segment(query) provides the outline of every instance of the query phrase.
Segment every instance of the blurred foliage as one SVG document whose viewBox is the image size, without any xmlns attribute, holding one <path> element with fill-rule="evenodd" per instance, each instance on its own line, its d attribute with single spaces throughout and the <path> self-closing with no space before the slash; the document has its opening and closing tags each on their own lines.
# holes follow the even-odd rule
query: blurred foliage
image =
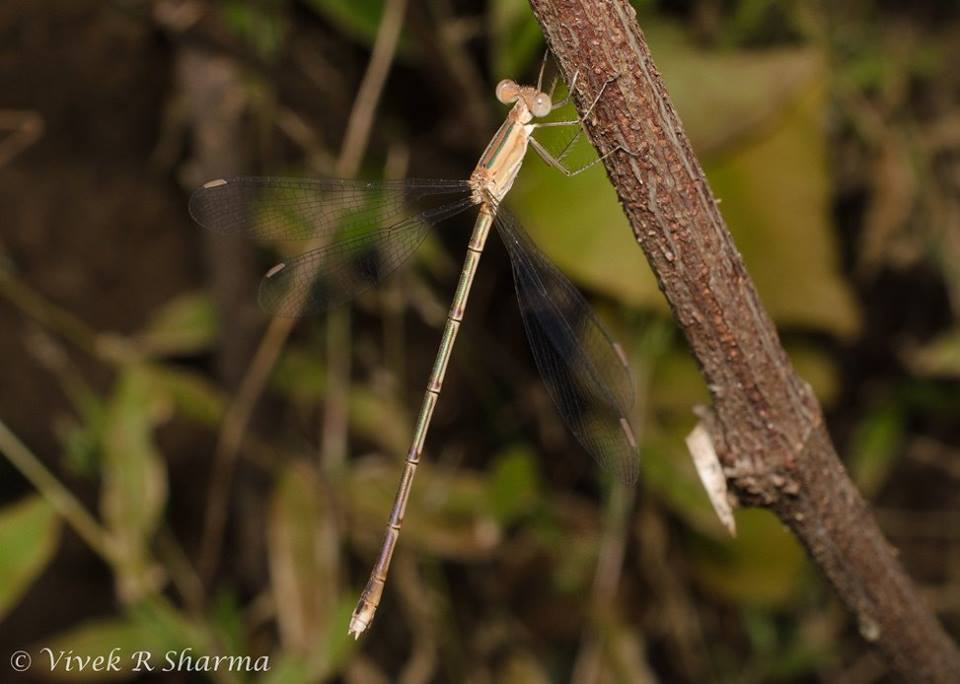
<svg viewBox="0 0 960 684">
<path fill-rule="evenodd" d="M 308 668 L 309 678 L 322 678 L 339 669 L 350 650 L 351 641 L 341 627 L 354 607 L 348 598 L 341 595 L 338 578 L 338 538 L 331 495 L 309 465 L 294 462 L 278 479 L 267 524 L 267 545 L 269 552 L 271 582 L 277 602 L 295 609 L 278 614 L 278 626 L 286 655 Z"/>
<path fill-rule="evenodd" d="M 184 294 L 171 300 L 153 314 L 137 340 L 138 347 L 149 350 L 153 354 L 161 356 L 172 356 L 199 353 L 211 349 L 215 340 L 216 331 L 215 308 L 207 293 L 197 292 Z"/>
<path fill-rule="evenodd" d="M 493 74 L 507 77 L 511 74 L 519 74 L 543 52 L 543 41 L 539 26 L 526 5 L 510 0 L 492 0 L 488 9 L 491 63 L 490 67 Z"/>
<path fill-rule="evenodd" d="M 286 29 L 282 13 L 286 0 L 267 0 L 259 2 L 249 2 L 245 0 L 218 0 L 225 27 L 249 44 L 258 57 L 269 59 L 275 56 L 282 44 Z"/>
<path fill-rule="evenodd" d="M 30 495 L 15 477 L 6 478 L 0 522 L 0 613 L 7 650 L 45 646 L 95 655 L 111 649 L 271 655 L 270 673 L 213 680 L 288 683 L 323 681 L 830 681 L 869 667 L 863 646 L 792 536 L 767 511 L 737 511 L 738 537 L 730 540 L 717 520 L 684 447 L 695 405 L 711 400 L 599 165 L 570 181 L 531 158 L 509 200 L 538 245 L 596 302 L 599 314 L 625 346 L 637 376 L 642 483 L 627 496 L 593 470 L 560 424 L 525 351 L 502 250 L 492 245 L 484 260 L 409 504 L 397 555 L 373 634 L 357 644 L 344 629 L 379 543 L 464 245 L 453 225 L 428 240 L 410 272 L 357 299 L 348 352 L 350 385 L 341 402 L 349 455 L 342 463 L 324 453 L 325 407 L 338 396 L 324 323 L 304 322 L 282 350 L 239 453 L 219 567 L 211 578 L 199 574 L 212 457 L 238 389 L 217 367 L 248 311 L 228 308 L 191 251 L 116 241 L 115 264 L 148 254 L 117 281 L 134 304 L 114 312 L 81 253 L 47 247 L 48 213 L 89 160 L 64 162 L 70 175 L 62 183 L 50 158 L 69 157 L 78 141 L 55 137 L 70 126 L 40 105 L 53 137 L 45 157 L 16 159 L 0 177 L 35 206 L 0 243 L 0 292 L 13 325 L 25 318 L 45 332 L 17 334 L 25 361 L 9 373 L 52 389 L 22 426 L 32 440 L 56 439 L 60 457 L 42 460 L 92 510 L 104 545 L 94 569 L 77 561 L 76 539 L 60 529 L 84 525 L 48 483 Z M 643 30 L 745 260 L 794 364 L 824 403 L 839 448 L 862 492 L 909 532 L 921 512 L 947 517 L 957 507 L 960 350 L 960 128 L 958 117 L 960 12 L 951 3 L 816 3 L 740 0 L 683 2 L 634 1 Z M 97 117 L 118 129 L 136 125 L 129 111 L 142 96 L 150 113 L 136 182 L 143 186 L 199 183 L 193 157 L 208 140 L 186 131 L 183 74 L 169 68 L 198 37 L 240 76 L 216 76 L 239 120 L 225 146 L 265 173 L 309 173 L 338 149 L 354 91 L 384 14 L 385 0 L 217 0 L 193 16 L 158 0 L 143 30 L 116 21 L 116 8 L 96 7 L 76 50 L 139 44 L 141 59 L 109 59 L 111 75 L 130 69 L 133 85 L 108 91 L 100 68 L 81 86 Z M 484 143 L 466 121 L 471 113 L 493 127 L 504 109 L 492 103 L 492 86 L 503 77 L 535 78 L 543 43 L 526 2 L 497 0 L 487 3 L 410 3 L 400 50 L 378 112 L 363 176 L 466 174 Z M 181 231 L 193 251 L 202 250 L 177 193 L 171 199 L 135 198 L 106 223 L 145 226 L 138 239 Z M 908 532 L 894 538 L 915 577 L 950 596 L 960 580 L 944 559 L 958 547 L 946 524 L 940 524 L 935 550 Z M 81 572 L 93 577 L 95 611 L 87 603 L 37 627 L 49 586 L 74 590 Z M 91 195 L 90 224 L 67 226 L 95 245 L 118 239 L 93 220 L 122 188 Z M 109 188 L 111 147 L 105 144 L 94 188 Z M 542 130 L 545 145 L 559 151 L 571 132 Z M 152 22 L 172 16 L 169 42 L 155 41 Z M 170 281 L 150 281 L 149 262 L 162 260 Z M 595 158 L 583 141 L 571 153 L 573 166 Z M 50 174 L 56 195 L 29 195 Z M 956 602 L 942 608 L 949 628 L 958 629 Z M 39 3 L 28 20 L 56 22 Z M 175 221 L 151 212 L 166 200 Z M 19 417 L 17 392 L 3 410 Z M 262 246 L 289 255 L 298 245 Z"/>
<path fill-rule="evenodd" d="M 351 37 L 361 41 L 368 46 L 372 46 L 378 29 L 385 2 L 381 0 L 309 0 L 308 4 L 340 30 Z"/>
<path fill-rule="evenodd" d="M 923 346 L 912 350 L 905 350 L 905 359 L 907 363 L 917 374 L 927 376 L 956 379 L 960 378 L 960 330 L 952 330 L 931 340 Z"/>
<path fill-rule="evenodd" d="M 7 506 L 0 510 L 0 548 L 4 549 L 0 558 L 0 617 L 4 616 L 20 598 L 36 575 L 44 570 L 57 548 L 60 536 L 60 522 L 50 504 L 39 496 L 32 496 L 24 500 Z"/>
<path fill-rule="evenodd" d="M 737 537 L 734 541 L 702 541 L 692 540 L 690 552 L 697 579 L 712 594 L 747 608 L 766 607 L 785 607 L 795 598 L 807 567 L 805 556 L 790 533 L 770 512 L 762 510 L 745 510 L 736 513 Z"/>
<path fill-rule="evenodd" d="M 161 521 L 167 495 L 166 464 L 154 441 L 154 428 L 168 410 L 150 386 L 148 378 L 133 369 L 121 375 L 116 390 L 107 408 L 101 455 L 101 490 L 100 511 L 109 535 L 111 547 L 120 559 L 119 591 L 124 598 L 137 599 L 146 589 L 141 583 L 154 581 L 149 567 L 147 546 Z"/>
</svg>

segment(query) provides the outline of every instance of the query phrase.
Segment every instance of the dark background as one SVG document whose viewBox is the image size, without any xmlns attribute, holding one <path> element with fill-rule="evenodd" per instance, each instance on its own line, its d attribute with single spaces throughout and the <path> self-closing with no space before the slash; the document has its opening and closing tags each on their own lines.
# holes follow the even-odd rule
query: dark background
<svg viewBox="0 0 960 684">
<path fill-rule="evenodd" d="M 112 649 L 270 655 L 270 674 L 155 674 L 155 681 L 571 681 L 887 682 L 885 670 L 791 536 L 766 511 L 739 511 L 736 540 L 722 531 L 697 480 L 683 441 L 707 395 L 600 168 L 568 180 L 531 158 L 511 195 L 511 205 L 536 241 L 581 288 L 627 348 L 636 372 L 643 475 L 635 492 L 609 482 L 559 423 L 526 349 L 503 247 L 491 236 L 440 400 L 382 606 L 370 633 L 356 644 L 345 638 L 347 620 L 374 557 L 462 258 L 470 219 L 452 222 L 427 241 L 410 268 L 330 317 L 302 321 L 284 338 L 255 306 L 257 282 L 280 248 L 206 237 L 185 212 L 189 190 L 222 174 L 335 175 L 355 96 L 375 42 L 384 2 L 333 0 L 99 2 L 49 0 L 0 4 L 0 420 L 32 453 L 11 452 L 11 435 L 0 438 L 0 669 L 12 651 L 50 646 L 96 655 Z M 774 2 L 767 0 L 664 2 L 637 2 L 639 20 L 735 237 L 796 366 L 823 401 L 837 448 L 908 570 L 953 636 L 960 632 L 960 431 L 960 98 L 960 8 L 955 2 Z M 411 2 L 393 63 L 356 173 L 361 177 L 466 177 L 505 110 L 491 96 L 500 78 L 535 79 L 543 48 L 538 26 L 521 0 L 485 2 Z M 260 345 L 279 354 L 228 469 L 213 468 L 224 425 Z M 224 511 L 226 524 L 204 537 L 210 509 Z M 37 666 L 21 680 L 76 679 L 66 672 L 43 675 Z M 65 509 L 58 482 L 79 501 Z M 56 479 L 35 475 L 41 462 Z"/>
</svg>

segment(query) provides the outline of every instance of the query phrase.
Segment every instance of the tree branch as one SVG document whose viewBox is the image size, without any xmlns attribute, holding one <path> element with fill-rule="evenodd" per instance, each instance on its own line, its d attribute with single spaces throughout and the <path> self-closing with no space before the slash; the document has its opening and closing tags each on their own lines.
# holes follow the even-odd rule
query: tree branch
<svg viewBox="0 0 960 684">
<path fill-rule="evenodd" d="M 714 404 L 706 422 L 733 492 L 745 504 L 768 507 L 795 533 L 857 620 L 862 635 L 883 653 L 891 667 L 909 681 L 960 682 L 960 655 L 910 581 L 839 460 L 823 422 L 821 409 L 808 384 L 795 374 L 720 214 L 710 189 L 656 69 L 632 8 L 625 0 L 530 0 L 550 47 L 568 79 L 578 71 L 576 101 L 582 113 L 607 79 L 615 75 L 587 126 L 591 141 L 601 154 L 620 146 L 636 153 L 615 152 L 605 160 L 606 169 L 639 242 L 705 376 Z"/>
</svg>

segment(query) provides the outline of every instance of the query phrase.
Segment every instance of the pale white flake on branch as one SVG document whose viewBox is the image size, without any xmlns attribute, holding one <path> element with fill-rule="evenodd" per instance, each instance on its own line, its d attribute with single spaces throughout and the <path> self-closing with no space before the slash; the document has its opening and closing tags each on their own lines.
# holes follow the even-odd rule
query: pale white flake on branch
<svg viewBox="0 0 960 684">
<path fill-rule="evenodd" d="M 708 495 L 710 501 L 721 523 L 732 536 L 736 536 L 736 527 L 732 509 L 728 495 L 727 482 L 708 431 L 701 421 L 686 438 L 686 443 L 701 481 Z"/>
</svg>

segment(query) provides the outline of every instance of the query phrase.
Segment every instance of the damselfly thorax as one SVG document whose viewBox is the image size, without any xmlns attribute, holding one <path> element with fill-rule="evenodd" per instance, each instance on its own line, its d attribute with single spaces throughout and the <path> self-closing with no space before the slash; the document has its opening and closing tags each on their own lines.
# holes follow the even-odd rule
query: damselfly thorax
<svg viewBox="0 0 960 684">
<path fill-rule="evenodd" d="M 503 104 L 515 103 L 505 120 L 486 147 L 470 178 L 477 203 L 492 202 L 494 206 L 498 205 L 512 187 L 523 163 L 531 137 L 536 127 L 532 122 L 533 118 L 548 116 L 554 109 L 549 95 L 529 86 L 522 87 L 508 79 L 500 82 L 496 90 L 497 97 Z"/>
</svg>

